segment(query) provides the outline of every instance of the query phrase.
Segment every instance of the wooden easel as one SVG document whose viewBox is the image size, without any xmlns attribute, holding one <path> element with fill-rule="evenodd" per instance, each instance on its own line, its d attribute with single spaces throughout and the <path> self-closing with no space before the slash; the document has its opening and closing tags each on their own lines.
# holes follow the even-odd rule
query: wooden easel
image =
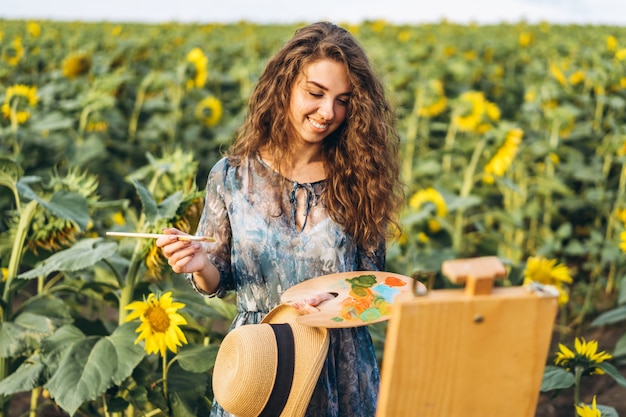
<svg viewBox="0 0 626 417">
<path fill-rule="evenodd" d="M 381 371 L 381 386 L 376 417 L 483 417 L 487 416 L 530 417 L 535 415 L 543 372 L 546 363 L 557 306 L 556 294 L 530 290 L 524 287 L 493 287 L 494 279 L 506 276 L 506 269 L 496 256 L 443 262 L 442 271 L 453 283 L 465 284 L 465 289 L 435 290 L 422 295 L 409 293 L 402 294 L 395 300 L 388 326 Z"/>
</svg>

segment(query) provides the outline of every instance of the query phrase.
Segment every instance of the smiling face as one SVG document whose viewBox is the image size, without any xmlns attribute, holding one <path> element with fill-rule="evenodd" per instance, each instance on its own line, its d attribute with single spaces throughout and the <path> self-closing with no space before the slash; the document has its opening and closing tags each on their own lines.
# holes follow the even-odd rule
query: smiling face
<svg viewBox="0 0 626 417">
<path fill-rule="evenodd" d="M 347 108 L 351 90 L 345 67 L 341 64 L 332 60 L 324 59 L 312 63 L 305 67 L 303 71 L 296 79 L 292 89 L 289 110 L 289 119 L 297 135 L 296 139 L 309 144 L 321 144 L 326 137 L 337 129 L 344 122 L 347 112 Z"/>
</svg>

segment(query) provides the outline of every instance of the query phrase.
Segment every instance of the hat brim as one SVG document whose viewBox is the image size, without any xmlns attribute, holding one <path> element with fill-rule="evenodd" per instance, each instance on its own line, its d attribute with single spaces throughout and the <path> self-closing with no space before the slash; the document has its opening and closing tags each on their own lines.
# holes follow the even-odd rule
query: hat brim
<svg viewBox="0 0 626 417">
<path fill-rule="evenodd" d="M 391 306 L 396 296 L 404 292 L 413 291 L 414 284 L 424 286 L 412 278 L 399 274 L 381 271 L 352 271 L 325 275 L 306 280 L 286 290 L 281 297 L 282 303 L 301 302 L 323 293 L 337 293 L 335 297 L 316 306 L 318 311 L 298 316 L 295 320 L 300 324 L 316 327 L 337 328 L 357 327 L 389 320 L 391 312 Z"/>
<path fill-rule="evenodd" d="M 227 411 L 238 416 L 255 417 L 265 410 L 281 417 L 302 417 L 305 413 L 327 355 L 329 343 L 328 331 L 323 328 L 316 328 L 296 323 L 299 312 L 289 305 L 281 304 L 269 312 L 261 323 L 240 326 L 230 331 L 223 340 L 217 356 L 213 374 L 213 387 L 216 400 Z M 281 374 L 278 370 L 281 355 L 277 345 L 279 340 L 284 340 L 271 328 L 287 324 L 293 337 L 291 348 L 284 352 L 292 351 L 292 373 Z M 289 385 L 287 401 L 280 401 L 282 411 L 278 410 L 274 401 L 269 400 L 278 392 L 287 393 L 275 390 Z M 289 377 L 290 383 L 285 385 L 285 377 Z"/>
</svg>

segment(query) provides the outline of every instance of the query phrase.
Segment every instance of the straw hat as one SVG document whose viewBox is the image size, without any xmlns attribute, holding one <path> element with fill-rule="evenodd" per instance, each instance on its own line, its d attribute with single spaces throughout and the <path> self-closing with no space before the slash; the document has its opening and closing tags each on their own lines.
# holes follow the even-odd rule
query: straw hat
<svg viewBox="0 0 626 417">
<path fill-rule="evenodd" d="M 304 415 L 327 354 L 329 341 L 327 329 L 297 324 L 295 319 L 299 314 L 294 308 L 285 304 L 281 304 L 269 312 L 260 324 L 243 325 L 230 331 L 221 343 L 216 359 L 213 374 L 213 390 L 216 401 L 227 411 L 239 417 L 275 416 L 296 417 Z"/>
</svg>

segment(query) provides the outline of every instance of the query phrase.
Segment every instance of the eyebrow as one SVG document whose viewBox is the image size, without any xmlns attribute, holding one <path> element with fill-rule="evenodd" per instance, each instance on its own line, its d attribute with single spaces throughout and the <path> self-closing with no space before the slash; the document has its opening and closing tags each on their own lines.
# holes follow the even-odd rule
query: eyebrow
<svg viewBox="0 0 626 417">
<path fill-rule="evenodd" d="M 305 80 L 306 84 L 312 84 L 324 91 L 328 91 L 328 88 L 323 85 L 319 84 L 318 82 L 309 80 Z M 347 91 L 349 92 L 346 92 L 338 94 L 338 96 L 351 96 L 352 92 L 351 91 Z"/>
</svg>

